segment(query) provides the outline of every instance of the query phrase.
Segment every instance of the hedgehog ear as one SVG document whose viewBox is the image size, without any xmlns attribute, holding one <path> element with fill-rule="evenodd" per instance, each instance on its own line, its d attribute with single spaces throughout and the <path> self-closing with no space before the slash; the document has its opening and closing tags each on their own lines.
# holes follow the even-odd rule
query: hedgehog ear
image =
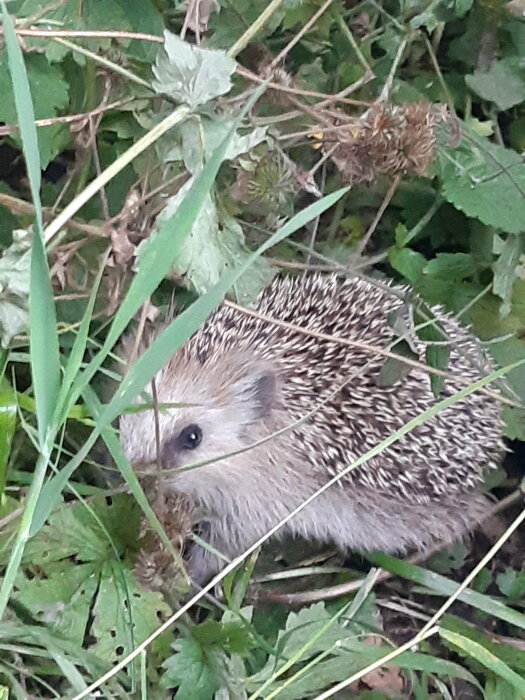
<svg viewBox="0 0 525 700">
<path fill-rule="evenodd" d="M 245 372 L 234 385 L 235 397 L 241 418 L 241 422 L 246 423 L 250 423 L 262 419 L 270 412 L 275 393 L 276 380 L 274 373 L 266 368 L 262 368 L 257 366 L 252 366 L 247 368 Z"/>
</svg>

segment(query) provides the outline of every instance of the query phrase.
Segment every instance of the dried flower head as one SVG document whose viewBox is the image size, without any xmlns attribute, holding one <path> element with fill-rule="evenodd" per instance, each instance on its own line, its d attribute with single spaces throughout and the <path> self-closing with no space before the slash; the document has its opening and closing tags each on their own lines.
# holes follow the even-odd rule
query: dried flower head
<svg viewBox="0 0 525 700">
<path fill-rule="evenodd" d="M 376 103 L 357 121 L 342 115 L 340 128 L 334 129 L 324 146 L 325 153 L 329 153 L 332 160 L 341 173 L 345 181 L 351 184 L 374 181 L 379 174 L 394 176 L 398 174 L 425 176 L 433 159 L 436 142 L 436 126 L 446 118 L 442 108 L 422 103 L 410 103 L 398 106 L 385 103 Z M 334 126 L 338 126 L 337 119 L 334 119 Z M 345 120 L 348 126 L 344 128 Z"/>
</svg>

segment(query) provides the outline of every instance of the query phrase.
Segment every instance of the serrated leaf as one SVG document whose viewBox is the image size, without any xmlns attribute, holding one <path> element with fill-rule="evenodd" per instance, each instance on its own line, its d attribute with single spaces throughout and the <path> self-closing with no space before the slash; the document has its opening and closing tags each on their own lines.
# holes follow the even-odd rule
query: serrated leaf
<svg viewBox="0 0 525 700">
<path fill-rule="evenodd" d="M 215 665 L 210 656 L 195 639 L 180 639 L 173 644 L 176 653 L 162 664 L 166 670 L 161 679 L 161 685 L 162 689 L 178 688 L 175 697 L 181 700 L 211 700 L 215 692 L 220 686 L 215 669 Z"/>
<path fill-rule="evenodd" d="M 495 103 L 501 111 L 506 110 L 525 100 L 525 69 L 522 61 L 514 57 L 509 57 L 493 61 L 489 70 L 485 72 L 478 70 L 471 75 L 464 76 L 468 86 L 482 98 Z"/>
<path fill-rule="evenodd" d="M 172 148 L 165 157 L 165 161 L 182 160 L 190 173 L 195 174 L 212 155 L 214 151 L 225 138 L 232 126 L 233 121 L 229 119 L 222 119 L 215 121 L 205 118 L 192 118 L 184 121 L 180 128 L 182 144 Z M 267 127 L 257 127 L 243 134 L 235 133 L 229 142 L 224 155 L 224 160 L 232 160 L 243 154 L 248 152 L 267 139 Z"/>
<path fill-rule="evenodd" d="M 79 562 L 103 561 L 114 552 L 103 528 L 110 532 L 117 550 L 123 553 L 129 548 L 135 548 L 140 517 L 140 511 L 132 498 L 125 496 L 116 496 L 109 499 L 99 497 L 92 500 L 91 505 L 101 525 L 81 502 L 60 508 L 50 517 L 49 522 L 26 546 L 24 561 L 44 567 L 51 562 L 55 562 L 74 556 Z"/>
<path fill-rule="evenodd" d="M 477 218 L 486 224 L 516 234 L 522 231 L 525 218 L 525 169 L 520 155 L 512 150 L 483 139 L 473 132 L 465 129 L 466 138 L 455 148 L 444 148 L 440 151 L 438 161 L 440 165 L 443 195 L 449 202 L 469 216 Z"/>
<path fill-rule="evenodd" d="M 92 499 L 91 506 L 96 517 L 81 503 L 63 506 L 50 517 L 49 523 L 29 542 L 25 552 L 26 565 L 37 566 L 36 575 L 31 578 L 19 576 L 14 597 L 40 620 L 67 638 L 82 644 L 87 634 L 95 640 L 89 649 L 104 661 L 116 662 L 152 633 L 158 626 L 160 617 L 169 614 L 170 610 L 160 594 L 143 590 L 137 583 L 130 568 L 124 563 L 127 552 L 136 550 L 140 516 L 140 512 L 132 497 L 118 495 L 110 499 L 99 497 Z"/>
<path fill-rule="evenodd" d="M 518 572 L 508 567 L 504 572 L 497 574 L 496 581 L 498 586 L 503 595 L 504 595 L 508 598 L 515 600 L 525 597 L 525 571 Z"/>
<path fill-rule="evenodd" d="M 157 58 L 156 65 L 153 69 L 156 79 L 153 83 L 154 89 L 159 93 L 166 94 L 179 102 L 186 104 L 194 109 L 221 95 L 228 93 L 232 87 L 230 77 L 235 70 L 236 62 L 222 51 L 199 48 L 184 41 L 169 31 L 165 31 L 164 35 L 165 39 L 164 46 Z"/>
<path fill-rule="evenodd" d="M 94 596 L 97 590 L 99 580 L 96 564 L 92 563 L 69 565 L 65 567 L 57 567 L 49 569 L 45 579 L 19 577 L 14 595 L 15 599 L 29 610 L 37 620 L 44 623 L 67 639 L 82 646 Z"/>
</svg>

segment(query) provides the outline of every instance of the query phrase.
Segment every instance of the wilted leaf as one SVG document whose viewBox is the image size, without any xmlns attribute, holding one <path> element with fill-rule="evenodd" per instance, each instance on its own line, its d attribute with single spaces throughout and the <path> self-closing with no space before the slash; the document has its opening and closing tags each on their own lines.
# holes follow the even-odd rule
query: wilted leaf
<svg viewBox="0 0 525 700">
<path fill-rule="evenodd" d="M 233 219 L 228 217 L 223 223 L 219 222 L 219 215 L 212 196 L 208 195 L 193 226 L 192 231 L 174 265 L 174 272 L 189 281 L 199 294 L 206 292 L 210 287 L 217 283 L 222 273 L 227 269 L 234 269 L 243 264 L 249 252 L 244 248 L 244 237 L 240 225 Z M 255 299 L 257 295 L 271 280 L 275 272 L 264 259 L 259 259 L 235 285 L 236 298 L 245 304 Z M 191 178 L 168 203 L 157 219 L 157 228 L 174 214 L 192 183 Z M 141 258 L 151 238 L 137 248 L 137 268 L 141 263 Z"/>
<path fill-rule="evenodd" d="M 156 64 L 153 70 L 157 80 L 153 82 L 153 86 L 156 91 L 168 95 L 179 102 L 186 104 L 194 109 L 227 92 L 231 89 L 231 82 L 230 77 L 235 69 L 236 63 L 222 51 L 198 48 L 182 40 L 177 36 L 165 30 L 165 41 L 163 50 L 159 53 Z"/>
<path fill-rule="evenodd" d="M 471 75 L 464 76 L 468 86 L 482 98 L 495 103 L 501 111 L 506 110 L 524 101 L 525 97 L 525 69 L 520 59 L 509 57 L 493 62 L 488 72 L 476 71 Z"/>
<path fill-rule="evenodd" d="M 224 119 L 215 121 L 205 118 L 192 117 L 184 122 L 180 128 L 182 144 L 172 148 L 165 157 L 165 161 L 172 161 L 183 160 L 186 167 L 190 173 L 195 174 L 211 156 L 215 149 L 222 143 L 232 126 L 232 120 Z M 223 160 L 232 160 L 249 151 L 267 139 L 267 127 L 257 127 L 244 134 L 236 133 L 230 141 Z"/>
<path fill-rule="evenodd" d="M 194 1 L 188 0 L 186 4 L 188 8 L 186 20 L 189 28 L 196 33 L 202 33 L 207 30 L 209 17 L 213 9 L 217 10 L 219 5 L 217 0 L 198 0 Z"/>
<path fill-rule="evenodd" d="M 7 347 L 14 336 L 25 331 L 28 323 L 28 302 L 30 282 L 30 236 L 24 231 L 14 231 L 13 236 L 13 244 L 5 250 L 0 260 L 0 343 L 1 347 Z"/>
</svg>

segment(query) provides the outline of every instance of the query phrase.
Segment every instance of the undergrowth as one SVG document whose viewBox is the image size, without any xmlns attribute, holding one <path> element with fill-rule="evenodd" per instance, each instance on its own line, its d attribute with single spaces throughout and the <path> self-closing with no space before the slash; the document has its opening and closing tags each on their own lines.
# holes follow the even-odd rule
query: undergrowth
<svg viewBox="0 0 525 700">
<path fill-rule="evenodd" d="M 339 0 L 160 1 L 114 0 L 95 2 L 18 0 L 3 4 L 0 64 L 0 562 L 0 697 L 31 698 L 73 697 L 214 698 L 467 698 L 525 698 L 525 601 L 523 479 L 525 427 L 525 109 L 525 24 L 521 0 L 417 0 L 346 2 Z M 483 380 L 507 379 L 503 414 L 510 455 L 485 485 L 494 496 L 493 513 L 477 536 L 416 562 L 385 555 L 343 557 L 303 542 L 292 547 L 254 546 L 196 597 L 190 597 L 172 522 L 151 504 L 119 444 L 114 420 L 148 389 L 157 372 L 226 296 L 247 307 L 279 271 L 289 275 L 308 270 L 368 275 L 410 284 L 427 305 L 440 304 L 470 326 L 502 369 Z M 114 348 L 130 323 L 139 336 L 146 322 L 166 316 L 174 307 L 178 313 L 122 379 Z M 415 320 L 438 399 L 448 348 L 423 312 Z M 149 542 L 166 560 L 161 582 L 144 551 Z M 397 375 L 404 363 L 392 362 L 384 370 Z"/>
</svg>

